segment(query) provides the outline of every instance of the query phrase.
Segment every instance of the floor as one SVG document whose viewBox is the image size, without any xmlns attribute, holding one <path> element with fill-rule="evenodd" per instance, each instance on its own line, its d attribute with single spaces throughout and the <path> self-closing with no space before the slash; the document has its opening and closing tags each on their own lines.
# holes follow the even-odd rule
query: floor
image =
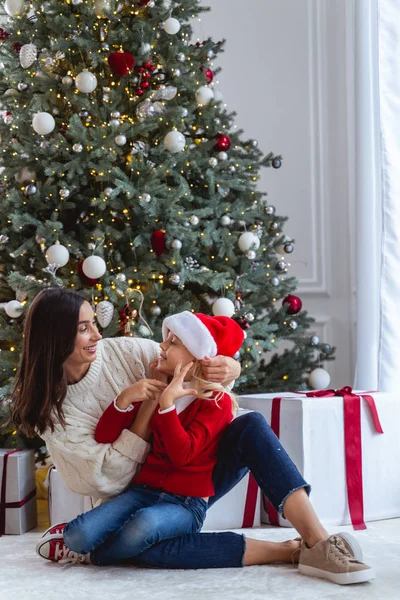
<svg viewBox="0 0 400 600">
<path fill-rule="evenodd" d="M 38 528 L 20 536 L 5 536 L 0 539 L 0 597 L 9 600 L 30 600 L 48 598 L 52 600 L 91 600 L 97 598 L 108 600 L 192 600 L 212 600 L 216 599 L 243 600 L 303 600 L 366 599 L 370 600 L 395 599 L 400 597 L 399 585 L 400 573 L 400 519 L 369 523 L 367 530 L 356 534 L 363 548 L 366 562 L 375 568 L 378 577 L 375 581 L 355 586 L 339 586 L 299 575 L 295 569 L 288 565 L 281 565 L 232 569 L 177 571 L 142 569 L 127 567 L 98 567 L 83 565 L 64 568 L 55 563 L 44 561 L 35 554 L 35 542 L 47 525 L 44 504 L 40 507 Z M 240 531 L 260 539 L 281 540 L 295 537 L 294 530 L 266 527 Z M 343 531 L 351 531 L 351 527 L 341 527 Z"/>
</svg>

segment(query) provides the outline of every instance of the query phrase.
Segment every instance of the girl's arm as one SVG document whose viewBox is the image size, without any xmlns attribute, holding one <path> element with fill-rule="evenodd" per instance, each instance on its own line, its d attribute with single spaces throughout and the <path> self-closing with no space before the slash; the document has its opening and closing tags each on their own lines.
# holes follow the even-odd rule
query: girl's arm
<svg viewBox="0 0 400 600">
<path fill-rule="evenodd" d="M 96 442 L 113 444 L 124 429 L 130 429 L 131 432 L 136 434 L 144 439 L 139 433 L 131 428 L 139 411 L 141 403 L 139 402 L 132 404 L 126 409 L 122 409 L 118 404 L 118 399 L 115 399 L 103 413 L 97 425 L 95 432 L 95 438 Z"/>
</svg>

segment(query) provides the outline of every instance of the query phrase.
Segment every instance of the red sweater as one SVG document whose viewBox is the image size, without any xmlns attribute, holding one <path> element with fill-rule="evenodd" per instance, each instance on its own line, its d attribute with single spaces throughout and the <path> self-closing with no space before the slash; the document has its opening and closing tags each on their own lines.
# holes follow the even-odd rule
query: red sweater
<svg viewBox="0 0 400 600">
<path fill-rule="evenodd" d="M 197 399 L 192 402 L 178 415 L 176 409 L 160 414 L 156 408 L 150 424 L 153 435 L 152 448 L 139 475 L 135 478 L 135 483 L 148 485 L 155 488 L 160 488 L 168 492 L 187 496 L 204 497 L 213 495 L 212 471 L 217 461 L 217 449 L 223 431 L 232 419 L 232 402 L 229 396 L 225 393 L 216 404 L 215 400 Z M 113 401 L 102 415 L 96 429 L 95 438 L 98 443 L 114 443 L 123 429 L 129 428 L 135 418 L 141 403 L 135 403 L 133 411 L 121 412 L 116 409 Z"/>
</svg>

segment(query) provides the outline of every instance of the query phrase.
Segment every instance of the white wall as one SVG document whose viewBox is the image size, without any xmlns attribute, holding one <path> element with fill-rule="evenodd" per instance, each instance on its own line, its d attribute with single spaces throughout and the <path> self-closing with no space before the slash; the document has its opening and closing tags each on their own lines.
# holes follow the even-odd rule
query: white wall
<svg viewBox="0 0 400 600">
<path fill-rule="evenodd" d="M 284 162 L 281 170 L 265 169 L 259 185 L 269 193 L 269 201 L 276 206 L 278 214 L 290 216 L 284 232 L 296 240 L 296 251 L 290 256 L 291 268 L 289 272 L 300 279 L 299 292 L 304 306 L 317 321 L 315 329 L 324 340 L 337 346 L 337 360 L 328 366 L 334 386 L 351 385 L 354 377 L 353 290 L 353 233 L 352 150 L 352 59 L 352 18 L 353 0 L 221 0 L 207 0 L 213 11 L 204 15 L 196 28 L 200 40 L 210 35 L 216 40 L 227 38 L 226 50 L 218 62 L 224 69 L 219 77 L 219 87 L 229 108 L 238 112 L 237 125 L 245 130 L 246 136 L 255 138 L 264 152 L 272 151 L 283 154 Z"/>
</svg>

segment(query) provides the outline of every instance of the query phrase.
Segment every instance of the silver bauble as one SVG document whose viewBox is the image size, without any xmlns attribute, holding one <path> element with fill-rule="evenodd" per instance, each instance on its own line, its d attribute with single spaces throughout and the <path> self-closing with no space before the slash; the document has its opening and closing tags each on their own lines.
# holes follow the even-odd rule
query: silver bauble
<svg viewBox="0 0 400 600">
<path fill-rule="evenodd" d="M 62 78 L 61 82 L 63 85 L 70 86 L 73 84 L 73 78 L 68 75 Z"/>
<path fill-rule="evenodd" d="M 273 215 L 275 212 L 275 207 L 271 205 L 269 205 L 265 207 L 265 213 L 268 215 Z"/>
<path fill-rule="evenodd" d="M 19 82 L 17 86 L 19 91 L 21 91 L 22 92 L 27 90 L 29 86 L 28 84 L 22 81 L 20 82 Z"/>
<path fill-rule="evenodd" d="M 177 250 L 180 250 L 182 247 L 182 242 L 180 240 L 176 239 L 172 241 L 171 246 L 173 248 Z"/>
<path fill-rule="evenodd" d="M 280 281 L 278 277 L 272 277 L 270 280 L 271 285 L 275 287 L 279 286 Z"/>
<path fill-rule="evenodd" d="M 119 111 L 113 111 L 111 114 L 111 118 L 116 119 L 120 118 L 121 114 Z"/>
<path fill-rule="evenodd" d="M 123 273 L 119 273 L 116 275 L 116 279 L 120 282 L 126 282 L 126 275 Z"/>
<path fill-rule="evenodd" d="M 171 284 L 177 285 L 180 283 L 181 279 L 179 274 L 173 274 L 169 276 L 168 279 Z"/>
<path fill-rule="evenodd" d="M 281 260 L 279 261 L 277 261 L 275 268 L 277 272 L 283 272 L 287 267 L 287 265 L 285 261 Z"/>
<path fill-rule="evenodd" d="M 209 165 L 212 167 L 216 167 L 218 164 L 218 159 L 215 157 L 211 157 L 209 160 Z"/>
<path fill-rule="evenodd" d="M 194 226 L 198 225 L 199 223 L 199 219 L 196 215 L 192 215 L 189 219 L 189 223 Z"/>
<path fill-rule="evenodd" d="M 157 305 L 152 305 L 149 310 L 150 314 L 153 316 L 159 316 L 161 313 L 161 308 Z"/>
<path fill-rule="evenodd" d="M 256 252 L 254 250 L 250 250 L 246 253 L 246 257 L 250 260 L 255 260 L 256 256 Z"/>
<path fill-rule="evenodd" d="M 24 192 L 26 196 L 30 196 L 35 194 L 37 192 L 37 188 L 34 184 L 30 184 L 28 185 L 27 185 Z"/>
<path fill-rule="evenodd" d="M 176 60 L 178 60 L 179 62 L 183 62 L 187 59 L 186 58 L 185 54 L 181 52 L 176 55 Z"/>
<path fill-rule="evenodd" d="M 222 151 L 218 153 L 218 159 L 222 161 L 226 161 L 228 158 L 228 154 L 226 152 Z"/>
<path fill-rule="evenodd" d="M 120 125 L 121 124 L 119 120 L 117 119 L 111 119 L 109 122 L 109 126 L 116 128 L 118 128 Z"/>
<path fill-rule="evenodd" d="M 82 144 L 78 143 L 75 143 L 72 148 L 72 149 L 75 153 L 79 153 L 82 152 L 83 148 Z"/>
<path fill-rule="evenodd" d="M 65 199 L 69 197 L 70 195 L 70 190 L 67 188 L 63 188 L 59 190 L 59 194 L 61 198 Z"/>
<path fill-rule="evenodd" d="M 288 243 L 284 245 L 284 252 L 289 254 L 293 252 L 294 250 L 294 245 L 292 243 Z"/>
<path fill-rule="evenodd" d="M 310 341 L 310 345 L 311 345 L 315 346 L 319 344 L 320 340 L 320 338 L 316 335 L 315 335 L 311 337 Z"/>
<path fill-rule="evenodd" d="M 292 319 L 289 323 L 289 328 L 293 330 L 296 330 L 298 326 L 298 325 L 297 321 L 293 320 Z"/>
<path fill-rule="evenodd" d="M 254 321 L 255 317 L 253 313 L 249 312 L 251 313 L 247 313 L 245 316 L 246 321 L 250 323 Z"/>
<path fill-rule="evenodd" d="M 148 193 L 143 193 L 141 196 L 142 200 L 146 202 L 147 203 L 149 203 L 151 200 L 151 195 Z"/>
</svg>

